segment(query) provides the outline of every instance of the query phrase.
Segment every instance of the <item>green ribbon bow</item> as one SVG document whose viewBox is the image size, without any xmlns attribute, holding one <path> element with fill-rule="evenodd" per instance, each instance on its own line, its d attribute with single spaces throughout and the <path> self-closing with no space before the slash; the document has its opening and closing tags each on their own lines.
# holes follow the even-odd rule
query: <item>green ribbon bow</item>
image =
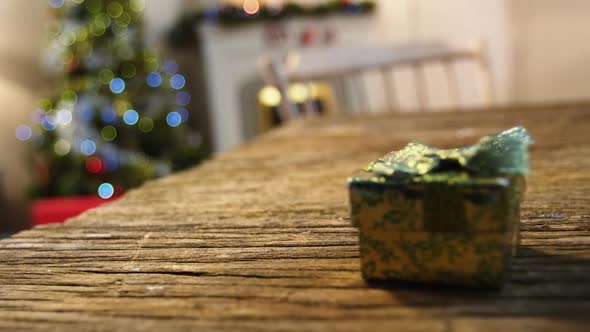
<svg viewBox="0 0 590 332">
<path fill-rule="evenodd" d="M 524 127 L 514 127 L 498 134 L 481 138 L 477 144 L 463 148 L 447 149 L 438 149 L 413 141 L 408 144 L 404 149 L 389 154 L 370 164 L 365 170 L 378 176 L 382 176 L 386 178 L 416 176 L 447 171 L 463 171 L 480 176 L 517 175 L 527 175 L 529 167 L 528 162 L 528 147 L 533 141 Z"/>
</svg>

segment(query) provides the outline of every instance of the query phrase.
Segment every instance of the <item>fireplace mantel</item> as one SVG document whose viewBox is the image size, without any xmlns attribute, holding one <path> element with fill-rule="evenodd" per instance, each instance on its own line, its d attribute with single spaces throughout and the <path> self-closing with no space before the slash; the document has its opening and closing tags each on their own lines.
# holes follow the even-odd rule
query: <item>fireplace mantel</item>
<svg viewBox="0 0 590 332">
<path fill-rule="evenodd" d="M 223 151 L 242 143 L 256 130 L 250 127 L 256 123 L 256 105 L 252 102 L 253 98 L 243 98 L 242 90 L 258 80 L 257 64 L 259 57 L 269 50 L 286 50 L 301 46 L 302 35 L 307 31 L 311 31 L 317 36 L 315 46 L 321 45 L 328 30 L 335 34 L 333 45 L 342 44 L 355 45 L 374 41 L 374 22 L 369 15 L 356 17 L 330 17 L 323 20 L 311 19 L 293 19 L 285 22 L 253 24 L 236 27 L 224 27 L 211 23 L 201 23 L 196 27 L 200 42 L 200 58 L 202 62 L 204 84 L 206 91 L 213 147 L 213 151 Z M 270 29 L 280 29 L 285 32 L 286 38 L 280 46 L 272 47 L 268 39 Z"/>
</svg>

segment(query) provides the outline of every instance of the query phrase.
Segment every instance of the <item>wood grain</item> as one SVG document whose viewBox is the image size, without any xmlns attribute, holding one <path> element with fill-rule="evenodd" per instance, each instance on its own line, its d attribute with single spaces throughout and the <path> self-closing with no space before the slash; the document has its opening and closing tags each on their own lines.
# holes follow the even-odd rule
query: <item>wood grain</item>
<svg viewBox="0 0 590 332">
<path fill-rule="evenodd" d="M 0 242 L 0 329 L 13 331 L 64 330 L 126 331 L 131 330 L 294 331 L 308 330 L 409 331 L 586 330 L 590 306 L 590 105 L 517 108 L 474 113 L 393 114 L 334 117 L 297 122 L 213 159 L 191 170 L 148 183 L 113 203 L 88 212 L 64 224 L 33 228 Z M 518 124 L 526 125 L 537 143 L 531 148 L 532 169 L 522 213 L 522 245 L 510 269 L 511 276 L 501 291 L 484 291 L 395 283 L 367 284 L 360 276 L 356 229 L 349 224 L 346 177 L 378 156 L 403 146 L 411 138 L 443 148 L 474 143 L 481 136 Z"/>
</svg>

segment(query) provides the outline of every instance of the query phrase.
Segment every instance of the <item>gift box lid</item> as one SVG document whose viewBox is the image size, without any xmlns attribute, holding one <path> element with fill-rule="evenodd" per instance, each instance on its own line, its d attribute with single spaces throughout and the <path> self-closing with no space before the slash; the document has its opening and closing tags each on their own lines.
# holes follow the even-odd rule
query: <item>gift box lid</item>
<svg viewBox="0 0 590 332">
<path fill-rule="evenodd" d="M 390 184 L 388 185 L 415 183 L 444 183 L 448 185 L 485 185 L 504 186 L 508 185 L 505 176 L 528 175 L 528 146 L 532 141 L 526 129 L 522 127 L 514 127 L 495 135 L 483 137 L 477 144 L 467 147 L 451 149 L 440 149 L 428 146 L 414 141 L 409 143 L 404 149 L 390 153 L 370 164 L 364 169 L 349 179 L 349 184 Z"/>
</svg>

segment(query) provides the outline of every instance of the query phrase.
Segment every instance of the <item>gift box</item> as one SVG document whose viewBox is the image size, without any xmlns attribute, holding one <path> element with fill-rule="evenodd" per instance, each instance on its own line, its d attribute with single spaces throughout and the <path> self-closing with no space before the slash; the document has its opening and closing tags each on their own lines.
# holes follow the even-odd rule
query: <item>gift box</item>
<svg viewBox="0 0 590 332">
<path fill-rule="evenodd" d="M 505 275 L 506 268 L 518 245 L 520 202 L 523 196 L 525 185 L 524 177 L 528 172 L 528 146 L 532 141 L 523 127 L 516 127 L 493 136 L 484 137 L 475 145 L 463 148 L 443 150 L 412 142 L 400 151 L 391 153 L 377 160 L 349 179 L 349 187 L 352 224 L 359 228 L 359 242 L 362 274 L 367 279 L 385 279 L 492 287 L 500 286 Z"/>
</svg>

